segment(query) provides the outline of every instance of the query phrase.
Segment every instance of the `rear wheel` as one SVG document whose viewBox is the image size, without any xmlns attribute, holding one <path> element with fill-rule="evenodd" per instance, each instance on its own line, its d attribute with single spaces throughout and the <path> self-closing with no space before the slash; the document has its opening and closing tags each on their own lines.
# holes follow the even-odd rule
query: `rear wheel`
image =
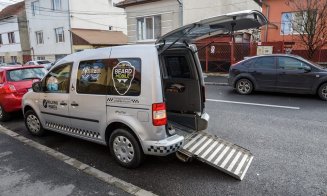
<svg viewBox="0 0 327 196">
<path fill-rule="evenodd" d="M 109 141 L 109 145 L 110 151 L 112 155 L 118 163 L 124 167 L 129 168 L 136 168 L 142 163 L 144 155 L 142 149 L 137 141 L 137 140 L 130 132 L 125 129 L 120 128 L 115 130 L 114 130 L 110 137 Z"/>
<path fill-rule="evenodd" d="M 327 101 L 327 83 L 325 83 L 321 85 L 318 91 L 318 94 L 321 99 L 325 101 Z"/>
<path fill-rule="evenodd" d="M 24 116 L 25 124 L 29 132 L 33 135 L 40 136 L 45 134 L 45 131 L 38 117 L 34 111 L 30 110 L 26 112 Z"/>
<path fill-rule="evenodd" d="M 2 122 L 6 121 L 10 119 L 10 114 L 5 111 L 1 105 L 0 106 L 0 121 Z"/>
<path fill-rule="evenodd" d="M 243 79 L 238 80 L 236 84 L 236 90 L 239 94 L 246 95 L 250 94 L 253 90 L 253 83 L 248 79 L 243 78 Z"/>
</svg>

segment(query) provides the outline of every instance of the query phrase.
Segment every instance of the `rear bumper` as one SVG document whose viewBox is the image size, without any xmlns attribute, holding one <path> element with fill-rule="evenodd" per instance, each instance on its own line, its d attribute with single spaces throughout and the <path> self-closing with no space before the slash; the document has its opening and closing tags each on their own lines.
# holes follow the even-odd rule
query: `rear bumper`
<svg viewBox="0 0 327 196">
<path fill-rule="evenodd" d="M 21 105 L 22 101 L 22 97 L 18 97 L 11 94 L 6 94 L 8 95 L 4 95 L 4 97 L 2 99 L 1 104 L 3 108 L 5 111 L 6 112 L 13 112 L 21 110 L 22 106 Z"/>
<path fill-rule="evenodd" d="M 177 151 L 181 147 L 183 146 L 184 141 L 184 137 L 176 134 L 177 135 L 174 135 L 165 139 L 157 141 L 144 141 L 143 144 L 144 153 L 149 155 L 164 156 L 168 155 Z"/>
</svg>

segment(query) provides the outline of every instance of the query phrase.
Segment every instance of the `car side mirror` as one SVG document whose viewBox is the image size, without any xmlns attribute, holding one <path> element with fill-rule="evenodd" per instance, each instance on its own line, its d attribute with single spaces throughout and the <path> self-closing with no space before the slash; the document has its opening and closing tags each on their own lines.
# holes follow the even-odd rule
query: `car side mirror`
<svg viewBox="0 0 327 196">
<path fill-rule="evenodd" d="M 32 85 L 33 92 L 42 92 L 42 82 L 40 81 L 36 81 L 38 82 L 34 82 Z"/>
<path fill-rule="evenodd" d="M 311 71 L 311 67 L 307 65 L 304 65 L 303 68 L 305 72 L 310 72 Z"/>
</svg>

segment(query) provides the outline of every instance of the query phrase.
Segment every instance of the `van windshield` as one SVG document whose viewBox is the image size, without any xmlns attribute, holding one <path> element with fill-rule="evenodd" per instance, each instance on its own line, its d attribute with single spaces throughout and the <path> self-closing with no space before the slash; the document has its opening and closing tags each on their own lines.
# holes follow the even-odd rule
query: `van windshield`
<svg viewBox="0 0 327 196">
<path fill-rule="evenodd" d="M 10 81 L 20 81 L 25 80 L 38 78 L 42 79 L 46 73 L 47 71 L 43 68 L 24 68 L 26 69 L 21 69 L 11 70 L 7 72 L 7 80 Z"/>
</svg>

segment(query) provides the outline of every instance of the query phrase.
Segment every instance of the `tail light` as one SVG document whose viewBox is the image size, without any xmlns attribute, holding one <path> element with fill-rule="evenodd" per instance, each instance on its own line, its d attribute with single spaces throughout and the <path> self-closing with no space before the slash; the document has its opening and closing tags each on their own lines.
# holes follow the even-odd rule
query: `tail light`
<svg viewBox="0 0 327 196">
<path fill-rule="evenodd" d="M 0 91 L 1 93 L 6 94 L 15 93 L 16 91 L 16 89 L 14 85 L 6 84 L 8 85 L 5 85 L 1 87 L 0 86 Z"/>
<path fill-rule="evenodd" d="M 156 103 L 152 105 L 152 111 L 153 125 L 156 126 L 166 125 L 167 123 L 166 107 L 165 103 Z"/>
</svg>

